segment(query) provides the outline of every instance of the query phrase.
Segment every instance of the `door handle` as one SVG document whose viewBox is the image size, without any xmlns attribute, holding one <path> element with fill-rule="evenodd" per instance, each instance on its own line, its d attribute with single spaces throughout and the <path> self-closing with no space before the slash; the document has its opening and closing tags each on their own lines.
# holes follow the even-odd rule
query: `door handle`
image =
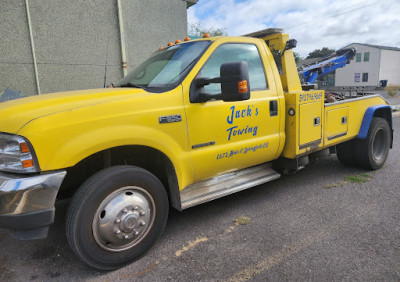
<svg viewBox="0 0 400 282">
<path fill-rule="evenodd" d="M 315 127 L 320 125 L 320 117 L 316 117 L 315 119 L 314 117 L 314 125 Z"/>
<path fill-rule="evenodd" d="M 273 100 L 271 101 L 270 102 L 270 114 L 271 118 L 273 116 L 277 116 L 278 114 L 278 105 L 277 100 Z"/>
</svg>

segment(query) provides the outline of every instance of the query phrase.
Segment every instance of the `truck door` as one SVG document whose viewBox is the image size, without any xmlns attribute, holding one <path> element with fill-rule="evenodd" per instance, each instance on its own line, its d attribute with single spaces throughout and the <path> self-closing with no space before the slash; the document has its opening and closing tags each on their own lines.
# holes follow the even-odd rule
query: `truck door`
<svg viewBox="0 0 400 282">
<path fill-rule="evenodd" d="M 188 128 L 189 149 L 191 150 L 194 172 L 194 178 L 196 182 L 228 172 L 256 165 L 274 159 L 279 146 L 280 134 L 279 130 L 278 105 L 278 100 L 275 85 L 272 79 L 272 72 L 269 65 L 266 69 L 260 55 L 259 46 L 254 43 L 224 43 L 216 47 L 194 78 L 202 77 L 212 78 L 220 76 L 220 67 L 225 62 L 246 61 L 248 65 L 251 95 L 250 100 L 235 102 L 225 102 L 217 99 L 201 103 L 191 103 L 189 97 L 193 79 L 184 82 L 183 86 L 185 98 L 185 104 Z M 204 87 L 203 92 L 209 94 L 221 94 L 221 84 L 211 84 Z M 268 76 L 272 83 L 267 82 Z"/>
</svg>

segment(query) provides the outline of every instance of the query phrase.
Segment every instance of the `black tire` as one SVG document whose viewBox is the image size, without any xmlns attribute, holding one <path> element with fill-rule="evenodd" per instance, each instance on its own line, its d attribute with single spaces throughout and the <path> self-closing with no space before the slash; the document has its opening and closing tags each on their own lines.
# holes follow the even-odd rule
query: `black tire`
<svg viewBox="0 0 400 282">
<path fill-rule="evenodd" d="M 152 247 L 160 237 L 166 224 L 169 208 L 168 197 L 165 189 L 159 179 L 149 172 L 141 168 L 130 166 L 114 166 L 100 171 L 87 179 L 74 196 L 68 209 L 66 221 L 66 233 L 69 244 L 78 257 L 90 266 L 102 270 L 113 270 L 128 264 L 141 256 Z"/>
<path fill-rule="evenodd" d="M 352 140 L 336 145 L 336 153 L 338 158 L 341 163 L 347 166 L 354 166 L 355 164 L 354 151 L 354 140 Z"/>
<path fill-rule="evenodd" d="M 356 163 L 359 167 L 375 170 L 381 168 L 384 164 L 387 158 L 390 147 L 391 138 L 391 134 L 389 125 L 386 119 L 378 117 L 374 117 L 371 122 L 366 139 L 357 139 L 354 149 L 354 155 Z"/>
</svg>

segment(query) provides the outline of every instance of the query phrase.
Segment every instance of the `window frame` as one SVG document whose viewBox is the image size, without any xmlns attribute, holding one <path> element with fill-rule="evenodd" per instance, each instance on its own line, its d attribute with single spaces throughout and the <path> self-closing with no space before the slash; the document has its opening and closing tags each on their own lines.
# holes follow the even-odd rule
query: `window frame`
<svg viewBox="0 0 400 282">
<path fill-rule="evenodd" d="M 364 52 L 363 61 L 365 62 L 369 62 L 370 56 L 370 52 Z"/>
<path fill-rule="evenodd" d="M 356 62 L 361 62 L 362 60 L 362 53 L 356 53 Z"/>
<path fill-rule="evenodd" d="M 354 83 L 360 83 L 361 81 L 361 73 L 355 73 L 354 76 Z M 358 74 L 358 80 L 357 82 L 356 78 Z"/>
<path fill-rule="evenodd" d="M 204 67 L 208 63 L 210 59 L 213 55 L 216 50 L 222 46 L 227 45 L 240 45 L 238 44 L 245 45 L 251 45 L 255 46 L 262 66 L 263 71 L 266 84 L 266 88 L 262 88 L 250 89 L 250 92 L 255 91 L 264 91 L 269 90 L 269 83 L 266 71 L 264 62 L 261 55 L 260 51 L 257 45 L 258 44 L 247 42 L 225 42 L 227 43 L 223 43 L 216 47 L 204 63 L 195 76 L 193 80 L 195 80 Z M 251 80 L 250 82 L 250 87 L 251 85 Z M 249 78 L 250 80 L 250 75 Z"/>
<path fill-rule="evenodd" d="M 368 73 L 362 73 L 362 77 L 361 82 L 368 82 Z M 366 80 L 364 80 L 364 77 L 366 77 Z"/>
</svg>

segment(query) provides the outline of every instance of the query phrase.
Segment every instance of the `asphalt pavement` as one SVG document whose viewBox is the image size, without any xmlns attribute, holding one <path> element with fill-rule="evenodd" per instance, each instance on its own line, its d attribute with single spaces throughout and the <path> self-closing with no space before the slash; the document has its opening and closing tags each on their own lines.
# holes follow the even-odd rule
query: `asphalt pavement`
<svg viewBox="0 0 400 282">
<path fill-rule="evenodd" d="M 395 138 L 394 146 L 384 167 L 375 172 L 342 166 L 335 156 L 330 156 L 310 165 L 298 173 L 289 175 L 269 183 L 180 212 L 171 210 L 168 222 L 162 238 L 143 258 L 121 269 L 110 272 L 101 272 L 90 268 L 80 262 L 70 249 L 65 236 L 64 215 L 68 201 L 57 203 L 56 223 L 50 228 L 49 239 L 34 241 L 20 241 L 0 232 L 0 281 L 42 281 L 46 280 L 69 281 L 85 280 L 98 281 L 195 281 L 226 280 L 237 281 L 248 280 L 261 281 L 302 280 L 324 281 L 329 280 L 400 281 L 400 116 L 394 120 Z M 245 217 L 241 225 L 234 222 L 241 217 Z"/>
</svg>

